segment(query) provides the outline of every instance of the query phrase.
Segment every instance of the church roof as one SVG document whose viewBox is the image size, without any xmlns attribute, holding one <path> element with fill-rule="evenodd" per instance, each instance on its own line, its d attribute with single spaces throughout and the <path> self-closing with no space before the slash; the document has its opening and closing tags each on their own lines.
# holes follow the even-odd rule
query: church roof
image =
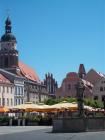
<svg viewBox="0 0 105 140">
<path fill-rule="evenodd" d="M 38 76 L 34 70 L 25 64 L 21 62 L 19 62 L 19 67 L 22 75 L 28 79 L 33 81 L 37 81 L 36 82 L 40 83 L 40 80 Z"/>
<path fill-rule="evenodd" d="M 5 77 L 1 74 L 0 75 L 0 83 L 10 84 L 11 82 Z"/>
<path fill-rule="evenodd" d="M 16 42 L 16 38 L 15 37 L 12 33 L 11 30 L 12 26 L 11 25 L 11 21 L 9 17 L 8 16 L 5 22 L 5 33 L 1 38 L 1 42 L 9 42 L 13 41 Z"/>
<path fill-rule="evenodd" d="M 4 34 L 1 38 L 1 41 L 4 42 L 8 42 L 12 41 L 16 42 L 16 39 L 14 35 L 10 33 L 8 33 Z"/>
</svg>

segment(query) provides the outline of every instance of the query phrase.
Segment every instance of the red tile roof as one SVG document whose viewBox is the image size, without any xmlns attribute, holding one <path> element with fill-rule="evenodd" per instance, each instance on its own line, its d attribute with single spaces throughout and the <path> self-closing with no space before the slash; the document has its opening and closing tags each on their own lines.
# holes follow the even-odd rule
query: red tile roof
<svg viewBox="0 0 105 140">
<path fill-rule="evenodd" d="M 19 67 L 23 76 L 33 81 L 35 81 L 39 83 L 40 81 L 40 80 L 38 76 L 34 70 L 25 64 L 21 62 L 19 62 Z"/>
<path fill-rule="evenodd" d="M 6 85 L 6 83 L 10 84 L 11 82 L 5 77 L 1 74 L 0 75 L 0 83 L 5 83 Z"/>
</svg>

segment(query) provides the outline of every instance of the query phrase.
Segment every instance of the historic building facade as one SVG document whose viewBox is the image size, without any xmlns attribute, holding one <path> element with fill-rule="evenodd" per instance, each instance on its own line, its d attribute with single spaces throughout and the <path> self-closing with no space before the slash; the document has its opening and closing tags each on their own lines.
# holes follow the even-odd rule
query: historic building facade
<svg viewBox="0 0 105 140">
<path fill-rule="evenodd" d="M 56 92 L 56 96 L 57 98 L 64 97 L 76 97 L 76 89 L 75 84 L 76 86 L 77 82 L 81 80 L 84 84 L 85 86 L 84 97 L 86 98 L 90 98 L 95 100 L 104 101 L 105 99 L 105 75 L 101 73 L 94 70 L 95 69 L 90 69 L 88 73 L 86 73 L 85 69 L 83 64 L 80 64 L 78 73 L 74 72 L 72 72 L 68 73 L 64 79 L 63 80 L 61 86 Z"/>
<path fill-rule="evenodd" d="M 12 82 L 1 74 L 0 75 L 0 106 L 9 106 L 10 107 L 14 105 L 14 87 L 13 83 L 10 83 Z"/>
<path fill-rule="evenodd" d="M 23 104 L 24 103 L 28 101 L 31 101 L 35 103 L 42 101 L 43 101 L 48 98 L 48 93 L 46 87 L 40 80 L 38 76 L 33 69 L 23 63 L 19 61 L 19 53 L 16 47 L 17 47 L 17 42 L 16 38 L 12 33 L 11 28 L 12 30 L 11 21 L 9 17 L 8 16 L 5 22 L 5 32 L 4 34 L 1 38 L 0 43 L 0 73 L 4 75 L 5 77 L 9 79 L 14 86 L 14 100 L 13 105 Z"/>
<path fill-rule="evenodd" d="M 103 101 L 105 98 L 105 75 L 95 71 L 94 69 L 91 69 L 87 74 L 85 77 L 86 80 L 90 81 L 93 85 L 93 90 L 92 88 L 93 92 L 92 90 L 93 94 L 93 98 L 94 100 L 98 100 Z"/>
<path fill-rule="evenodd" d="M 55 96 L 56 91 L 58 88 L 57 80 L 56 82 L 54 78 L 53 79 L 53 74 L 48 73 L 48 74 L 45 75 L 44 84 L 45 85 L 46 85 L 48 93 L 49 93 L 49 96 L 55 98 L 56 94 Z"/>
<path fill-rule="evenodd" d="M 76 98 L 76 86 L 77 82 L 81 80 L 84 84 L 85 86 L 84 97 L 87 98 L 92 98 L 92 91 L 93 85 L 88 81 L 84 80 L 84 76 L 86 75 L 85 69 L 83 64 L 80 64 L 79 70 L 78 73 L 74 72 L 72 72 L 68 73 L 64 79 L 63 80 L 60 88 L 58 88 L 58 90 L 56 92 L 56 96 L 57 98 L 66 97 L 72 97 Z"/>
<path fill-rule="evenodd" d="M 19 77 L 19 76 L 15 74 L 10 72 L 3 69 L 0 69 L 0 74 L 1 74 L 7 79 L 8 79 L 13 86 L 12 90 L 10 90 L 11 92 L 10 96 L 11 94 L 13 97 L 13 102 L 14 100 L 13 105 L 16 105 L 24 103 L 24 77 Z M 4 81 L 5 85 L 7 85 L 6 81 L 5 83 Z M 7 94 L 6 95 L 7 97 Z"/>
</svg>

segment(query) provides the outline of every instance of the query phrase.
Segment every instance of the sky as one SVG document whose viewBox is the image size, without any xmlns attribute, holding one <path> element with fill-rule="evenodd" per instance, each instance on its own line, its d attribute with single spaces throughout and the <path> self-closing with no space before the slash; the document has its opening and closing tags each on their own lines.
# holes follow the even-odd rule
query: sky
<svg viewBox="0 0 105 140">
<path fill-rule="evenodd" d="M 72 72 L 78 72 L 79 64 L 82 63 L 84 64 L 87 72 L 92 68 L 99 72 L 105 73 L 105 5 L 104 0 L 0 0 L 0 36 L 4 35 L 5 19 L 7 18 L 8 12 L 12 23 L 12 31 L 15 36 L 17 40 L 17 48 L 19 51 L 19 57 L 21 61 L 22 61 L 34 69 L 42 81 L 44 79 L 45 73 L 53 73 L 54 77 L 60 85 L 62 81 L 65 77 L 67 73 Z"/>
</svg>

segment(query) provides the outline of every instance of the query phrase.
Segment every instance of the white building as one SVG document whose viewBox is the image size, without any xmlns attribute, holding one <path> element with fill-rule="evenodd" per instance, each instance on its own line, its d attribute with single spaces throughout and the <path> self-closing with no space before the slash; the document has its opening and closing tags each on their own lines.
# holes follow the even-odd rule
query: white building
<svg viewBox="0 0 105 140">
<path fill-rule="evenodd" d="M 87 74 L 85 77 L 86 80 L 90 81 L 93 85 L 92 91 L 93 95 L 93 99 L 103 101 L 105 97 L 105 75 L 101 73 L 94 71 L 96 70 L 91 69 Z"/>
<path fill-rule="evenodd" d="M 14 105 L 14 86 L 10 81 L 10 80 L 5 77 L 1 74 L 0 75 L 0 106 L 6 106 L 10 107 Z"/>
</svg>

